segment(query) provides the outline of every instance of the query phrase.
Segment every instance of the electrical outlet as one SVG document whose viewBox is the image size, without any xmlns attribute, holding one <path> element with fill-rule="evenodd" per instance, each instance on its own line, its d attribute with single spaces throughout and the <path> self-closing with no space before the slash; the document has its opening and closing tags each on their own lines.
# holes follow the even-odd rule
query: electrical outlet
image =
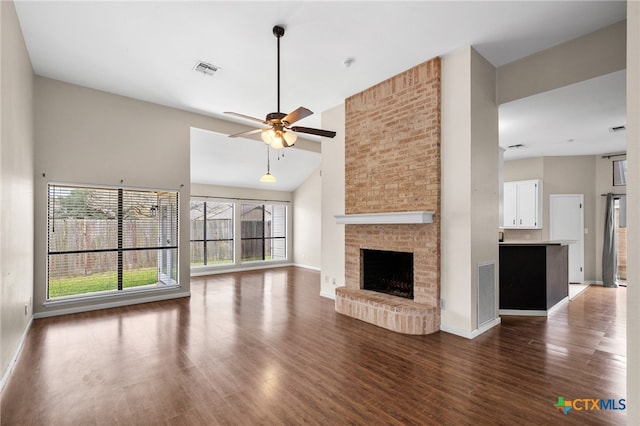
<svg viewBox="0 0 640 426">
<path fill-rule="evenodd" d="M 332 283 L 335 287 L 336 285 L 336 278 L 333 278 L 332 281 Z"/>
<path fill-rule="evenodd" d="M 28 315 L 28 304 L 25 304 L 24 307 L 24 314 L 27 315 Z"/>
<path fill-rule="evenodd" d="M 443 310 L 445 309 L 445 301 L 444 299 L 440 299 L 440 309 Z"/>
<path fill-rule="evenodd" d="M 325 275 L 325 283 L 329 283 L 329 276 Z"/>
</svg>

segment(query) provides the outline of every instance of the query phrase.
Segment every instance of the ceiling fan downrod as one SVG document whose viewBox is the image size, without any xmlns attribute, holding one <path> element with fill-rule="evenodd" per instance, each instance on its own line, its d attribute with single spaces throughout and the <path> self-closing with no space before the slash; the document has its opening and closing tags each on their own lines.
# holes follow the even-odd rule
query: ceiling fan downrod
<svg viewBox="0 0 640 426">
<path fill-rule="evenodd" d="M 285 32 L 284 28 L 277 25 L 273 27 L 273 33 L 277 40 L 277 108 L 276 112 L 280 112 L 280 38 L 284 36 Z"/>
</svg>

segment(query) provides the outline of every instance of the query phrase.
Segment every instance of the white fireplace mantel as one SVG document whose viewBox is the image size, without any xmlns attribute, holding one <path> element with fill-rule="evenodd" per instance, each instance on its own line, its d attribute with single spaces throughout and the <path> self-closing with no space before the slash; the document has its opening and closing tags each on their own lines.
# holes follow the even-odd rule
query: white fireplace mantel
<svg viewBox="0 0 640 426">
<path fill-rule="evenodd" d="M 433 222 L 433 211 L 414 211 L 412 212 L 400 212 L 378 213 L 351 214 L 345 215 L 335 215 L 337 225 L 338 224 L 424 224 Z"/>
</svg>

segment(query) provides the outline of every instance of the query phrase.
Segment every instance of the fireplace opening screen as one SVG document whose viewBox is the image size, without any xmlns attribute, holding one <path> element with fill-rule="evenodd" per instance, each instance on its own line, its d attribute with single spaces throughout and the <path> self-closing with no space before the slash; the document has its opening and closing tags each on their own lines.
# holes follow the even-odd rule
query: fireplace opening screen
<svg viewBox="0 0 640 426">
<path fill-rule="evenodd" d="M 365 249 L 361 249 L 362 271 L 361 269 L 362 285 L 363 289 L 375 291 L 406 298 L 413 299 L 413 253 L 375 250 Z"/>
</svg>

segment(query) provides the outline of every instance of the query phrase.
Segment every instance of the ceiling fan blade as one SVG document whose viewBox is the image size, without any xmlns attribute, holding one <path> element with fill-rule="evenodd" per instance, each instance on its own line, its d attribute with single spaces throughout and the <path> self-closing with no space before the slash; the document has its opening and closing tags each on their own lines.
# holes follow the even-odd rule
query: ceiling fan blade
<svg viewBox="0 0 640 426">
<path fill-rule="evenodd" d="M 308 109 L 303 107 L 300 107 L 295 110 L 284 117 L 283 116 L 282 121 L 288 123 L 288 125 L 290 125 L 297 121 L 309 116 L 313 114 L 313 112 Z"/>
<path fill-rule="evenodd" d="M 259 129 L 255 129 L 238 133 L 230 135 L 228 136 L 231 138 L 242 137 L 251 135 L 262 131 L 264 129 L 257 128 Z"/>
<path fill-rule="evenodd" d="M 304 127 L 296 126 L 290 128 L 291 131 L 316 135 L 324 137 L 332 138 L 336 136 L 336 132 L 319 129 Z"/>
<path fill-rule="evenodd" d="M 232 112 L 223 112 L 226 114 L 232 115 L 237 117 L 242 118 L 249 120 L 258 122 L 264 124 L 268 124 L 262 119 L 261 119 L 253 117 L 238 113 Z"/>
</svg>

